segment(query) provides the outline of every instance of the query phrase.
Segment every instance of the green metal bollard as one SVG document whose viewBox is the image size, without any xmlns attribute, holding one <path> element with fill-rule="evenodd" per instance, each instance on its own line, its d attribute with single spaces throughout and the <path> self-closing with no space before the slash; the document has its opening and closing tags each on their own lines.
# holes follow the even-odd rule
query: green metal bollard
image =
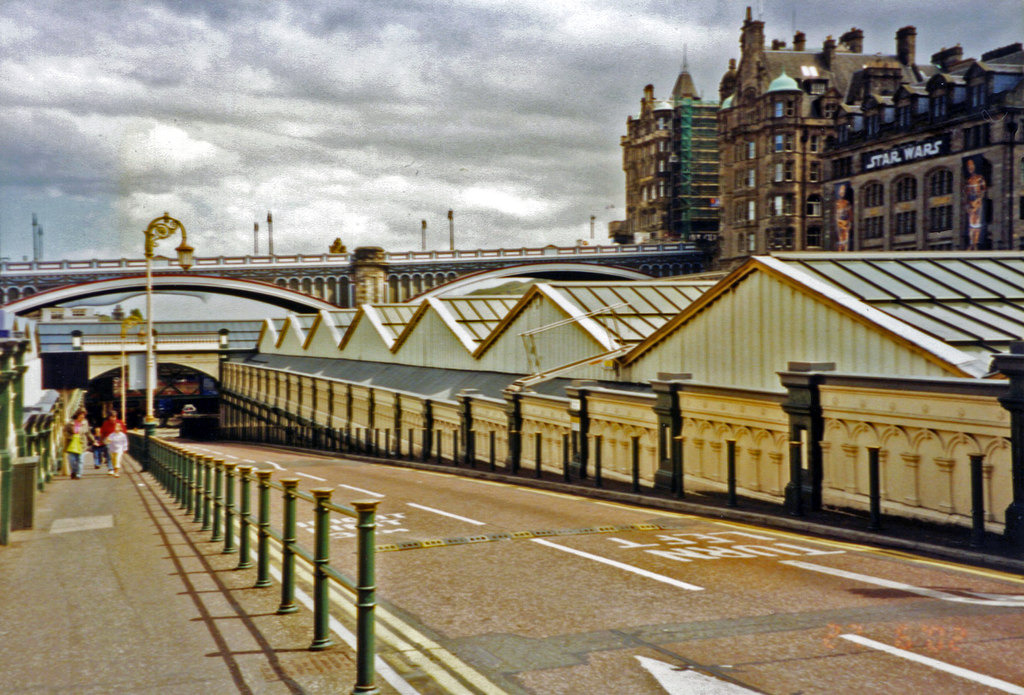
<svg viewBox="0 0 1024 695">
<path fill-rule="evenodd" d="M 202 519 L 202 512 L 205 497 L 204 492 L 204 468 L 202 462 L 202 456 L 197 454 L 193 454 L 192 461 L 195 472 L 194 489 L 193 514 L 193 523 L 200 523 Z"/>
<path fill-rule="evenodd" d="M 324 568 L 329 562 L 330 533 L 329 512 L 326 506 L 330 501 L 333 490 L 329 488 L 318 488 L 310 491 L 315 500 L 314 518 L 315 522 L 314 579 L 313 595 L 314 603 L 314 638 L 309 648 L 313 651 L 323 650 L 332 645 L 329 627 L 330 602 L 329 595 L 329 582 Z"/>
<path fill-rule="evenodd" d="M 270 538 L 270 489 L 269 482 L 273 472 L 266 469 L 255 470 L 258 488 L 257 559 L 257 577 L 254 587 L 263 588 L 272 586 L 269 570 L 270 556 L 269 542 Z"/>
<path fill-rule="evenodd" d="M 375 534 L 376 522 L 375 517 L 378 500 L 352 502 L 352 506 L 358 513 L 357 527 L 358 537 L 357 618 L 357 680 L 352 694 L 378 693 L 379 689 L 375 686 L 375 609 L 376 605 L 375 552 Z"/>
<path fill-rule="evenodd" d="M 202 525 L 201 530 L 205 531 L 212 530 L 211 522 L 212 518 L 211 514 L 213 491 L 213 458 L 209 456 L 203 456 L 204 478 L 204 494 L 202 516 Z"/>
<path fill-rule="evenodd" d="M 195 485 L 194 487 L 194 455 L 190 452 L 186 451 L 184 455 L 185 477 L 185 509 L 187 514 L 194 512 Z"/>
<path fill-rule="evenodd" d="M 237 464 L 233 462 L 224 462 L 225 487 L 224 510 L 224 545 L 222 553 L 226 554 L 235 552 L 236 548 L 234 530 L 235 504 L 235 471 Z"/>
<path fill-rule="evenodd" d="M 210 542 L 219 542 L 223 540 L 222 517 L 223 507 L 224 461 L 220 459 L 216 459 L 213 463 L 214 469 L 214 484 L 213 507 L 212 530 Z"/>
<path fill-rule="evenodd" d="M 247 569 L 252 567 L 250 548 L 251 544 L 249 533 L 251 521 L 250 476 L 254 467 L 246 465 L 240 465 L 236 468 L 240 482 L 239 532 L 239 562 L 235 569 Z"/>
<path fill-rule="evenodd" d="M 293 547 L 297 539 L 297 517 L 296 513 L 297 499 L 295 492 L 300 481 L 293 478 L 279 481 L 284 488 L 283 499 L 284 504 L 282 538 L 282 582 L 281 602 L 277 610 L 277 614 L 285 614 L 297 612 L 298 608 L 294 600 L 295 586 L 295 553 Z"/>
</svg>

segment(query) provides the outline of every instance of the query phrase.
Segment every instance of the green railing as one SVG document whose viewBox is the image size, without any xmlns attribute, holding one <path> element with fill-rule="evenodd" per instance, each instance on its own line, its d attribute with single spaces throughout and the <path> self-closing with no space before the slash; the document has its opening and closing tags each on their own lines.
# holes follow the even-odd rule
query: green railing
<svg viewBox="0 0 1024 695">
<path fill-rule="evenodd" d="M 273 471 L 235 463 L 200 454 L 164 440 L 131 433 L 129 453 L 139 461 L 148 456 L 143 466 L 202 530 L 211 532 L 210 542 L 223 542 L 223 553 L 238 553 L 237 570 L 253 568 L 252 539 L 256 541 L 256 587 L 272 587 L 270 575 L 271 541 L 277 541 L 281 555 L 281 600 L 277 613 L 295 613 L 296 559 L 304 561 L 313 571 L 314 635 L 309 650 L 324 650 L 332 644 L 329 627 L 330 611 L 329 587 L 332 581 L 354 594 L 356 609 L 356 683 L 352 692 L 358 694 L 380 692 L 375 683 L 375 540 L 377 500 L 355 501 L 348 507 L 331 503 L 331 488 L 317 488 L 306 492 L 298 489 L 299 480 L 292 477 L 271 481 Z M 356 519 L 358 568 L 356 581 L 350 579 L 330 564 L 330 513 L 339 514 Z M 314 546 L 312 552 L 297 542 L 297 507 L 300 500 L 313 504 L 314 524 Z M 282 493 L 283 508 L 280 529 L 271 525 L 271 490 Z M 253 514 L 254 497 L 256 503 L 255 520 Z"/>
</svg>

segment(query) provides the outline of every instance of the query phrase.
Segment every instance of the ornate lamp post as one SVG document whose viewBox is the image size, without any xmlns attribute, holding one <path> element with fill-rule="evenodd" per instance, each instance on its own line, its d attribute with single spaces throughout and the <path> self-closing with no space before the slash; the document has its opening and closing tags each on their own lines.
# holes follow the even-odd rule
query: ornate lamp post
<svg viewBox="0 0 1024 695">
<path fill-rule="evenodd" d="M 126 414 L 126 394 L 128 382 L 127 371 L 125 341 L 127 332 L 130 327 L 144 322 L 144 319 L 138 316 L 133 315 L 127 317 L 122 321 L 121 330 L 121 357 L 120 364 L 121 386 L 121 404 L 120 417 L 123 422 L 127 423 Z M 140 339 L 143 333 L 140 330 Z"/>
<path fill-rule="evenodd" d="M 154 352 L 154 340 L 152 298 L 152 260 L 157 241 L 170 237 L 180 231 L 183 240 L 176 249 L 179 265 L 186 271 L 192 266 L 194 249 L 187 244 L 185 227 L 176 219 L 172 218 L 165 212 L 164 216 L 154 219 L 145 230 L 146 286 L 146 313 L 147 329 L 146 352 L 146 414 L 144 427 L 147 438 L 153 435 L 157 426 L 153 410 L 153 398 L 157 377 L 156 363 Z"/>
</svg>

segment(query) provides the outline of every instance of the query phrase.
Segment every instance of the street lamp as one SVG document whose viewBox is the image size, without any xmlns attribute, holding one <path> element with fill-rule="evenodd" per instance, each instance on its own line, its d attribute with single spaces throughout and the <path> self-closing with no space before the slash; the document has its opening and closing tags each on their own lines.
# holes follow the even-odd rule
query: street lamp
<svg viewBox="0 0 1024 695">
<path fill-rule="evenodd" d="M 144 322 L 144 319 L 136 315 L 131 315 L 122 320 L 121 331 L 121 359 L 120 364 L 121 386 L 121 402 L 120 419 L 127 424 L 126 411 L 126 394 L 128 382 L 127 374 L 126 355 L 125 340 L 128 329 L 133 326 Z"/>
<path fill-rule="evenodd" d="M 147 330 L 146 353 L 146 414 L 144 426 L 147 438 L 155 434 L 156 424 L 153 409 L 153 397 L 157 376 L 154 349 L 153 312 L 152 305 L 152 260 L 157 241 L 170 237 L 180 231 L 183 240 L 176 249 L 179 264 L 186 272 L 193 264 L 193 248 L 187 244 L 185 227 L 176 219 L 172 218 L 165 212 L 164 216 L 154 219 L 145 230 L 146 286 L 146 312 Z"/>
</svg>

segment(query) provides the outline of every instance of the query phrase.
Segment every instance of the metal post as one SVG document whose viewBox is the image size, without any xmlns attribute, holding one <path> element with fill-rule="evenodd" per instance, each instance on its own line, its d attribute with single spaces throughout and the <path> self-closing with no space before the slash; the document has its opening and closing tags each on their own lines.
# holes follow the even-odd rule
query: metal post
<svg viewBox="0 0 1024 695">
<path fill-rule="evenodd" d="M 392 453 L 391 444 L 391 429 L 386 428 L 384 432 L 384 443 L 385 441 L 384 450 L 384 458 L 391 458 Z"/>
<path fill-rule="evenodd" d="M 972 512 L 972 532 L 970 542 L 970 547 L 978 549 L 983 548 L 985 544 L 985 509 L 984 500 L 983 455 L 970 455 L 970 469 Z"/>
<path fill-rule="evenodd" d="M 314 600 L 314 637 L 309 649 L 313 651 L 318 651 L 328 648 L 332 643 L 329 627 L 329 613 L 330 609 L 329 584 L 325 569 L 329 561 L 330 534 L 329 511 L 326 505 L 330 500 L 333 490 L 329 488 L 317 488 L 310 491 L 315 500 L 314 518 L 315 524 L 314 564 L 313 572 L 314 576 L 313 596 Z"/>
<path fill-rule="evenodd" d="M 358 514 L 357 526 L 358 532 L 357 627 L 357 681 L 353 690 L 354 694 L 380 692 L 375 684 L 375 609 L 376 605 L 375 548 L 376 509 L 380 501 L 355 501 L 351 504 Z"/>
<path fill-rule="evenodd" d="M 673 482 L 673 490 L 677 498 L 685 498 L 685 492 L 683 458 L 683 450 L 685 438 L 681 435 L 672 438 L 671 442 L 672 450 Z"/>
<path fill-rule="evenodd" d="M 254 472 L 257 478 L 258 494 L 257 553 L 257 578 L 254 586 L 260 588 L 268 587 L 272 585 L 269 572 L 270 554 L 269 544 L 270 536 L 270 487 L 269 482 L 273 471 L 264 469 L 259 469 Z"/>
<path fill-rule="evenodd" d="M 234 529 L 235 503 L 235 471 L 237 464 L 234 462 L 223 462 L 225 481 L 224 520 L 224 547 L 222 552 L 226 554 L 236 552 Z"/>
<path fill-rule="evenodd" d="M 295 613 L 298 609 L 294 599 L 295 589 L 295 554 L 294 545 L 297 539 L 297 498 L 295 494 L 300 481 L 296 478 L 290 478 L 279 481 L 284 489 L 283 498 L 282 559 L 281 580 L 282 588 L 280 605 L 276 612 L 280 614 Z"/>
<path fill-rule="evenodd" d="M 635 435 L 631 437 L 632 469 L 632 493 L 640 493 L 639 472 L 639 436 Z"/>
<path fill-rule="evenodd" d="M 223 506 L 224 460 L 216 459 L 213 464 L 215 477 L 214 482 L 213 514 L 211 542 L 219 542 L 223 540 L 222 519 Z"/>
<path fill-rule="evenodd" d="M 458 467 L 459 445 L 459 430 L 452 430 L 452 462 L 453 466 Z"/>
<path fill-rule="evenodd" d="M 870 517 L 868 529 L 874 531 L 881 531 L 880 488 L 879 453 L 880 451 L 879 447 L 868 447 L 869 461 L 869 485 L 870 507 Z"/>
<path fill-rule="evenodd" d="M 195 492 L 194 471 L 194 455 L 190 452 L 185 452 L 184 457 L 184 475 L 185 497 L 185 509 L 187 514 L 193 513 L 194 509 Z"/>
<path fill-rule="evenodd" d="M 727 506 L 732 507 L 737 507 L 736 486 L 736 444 L 735 440 L 727 440 L 727 483 L 728 489 L 727 502 Z"/>
<path fill-rule="evenodd" d="M 436 463 L 440 464 L 442 463 L 443 455 L 443 439 L 442 437 L 443 433 L 443 429 L 436 429 L 437 453 Z"/>
<path fill-rule="evenodd" d="M 235 569 L 247 569 L 252 567 L 250 552 L 251 501 L 250 492 L 250 476 L 254 467 L 247 465 L 239 465 L 237 469 L 240 482 L 239 536 L 239 562 Z"/>
<path fill-rule="evenodd" d="M 600 488 L 603 486 L 602 471 L 602 465 L 603 435 L 598 435 L 594 437 L 594 473 L 595 487 Z"/>
<path fill-rule="evenodd" d="M 791 493 L 787 499 L 790 515 L 800 517 L 804 516 L 803 504 L 802 479 L 802 445 L 800 441 L 790 441 L 790 479 L 787 489 Z"/>
<path fill-rule="evenodd" d="M 562 441 L 562 465 L 563 481 L 567 483 L 571 481 L 569 463 L 570 465 L 570 457 L 569 434 L 563 434 Z"/>
<path fill-rule="evenodd" d="M 542 474 L 542 433 L 538 432 L 534 434 L 535 442 L 535 478 L 541 478 Z"/>
<path fill-rule="evenodd" d="M 201 530 L 206 531 L 212 528 L 211 523 L 212 517 L 211 513 L 213 494 L 213 458 L 209 456 L 203 456 L 203 465 L 205 469 L 204 480 L 204 500 L 202 516 L 202 525 Z"/>
<path fill-rule="evenodd" d="M 192 523 L 200 523 L 202 519 L 202 511 L 205 505 L 204 482 L 204 469 L 202 456 L 193 453 L 193 465 L 195 469 L 193 515 Z"/>
<path fill-rule="evenodd" d="M 496 465 L 496 434 L 494 430 L 489 431 L 489 467 L 491 472 L 495 471 Z"/>
</svg>

